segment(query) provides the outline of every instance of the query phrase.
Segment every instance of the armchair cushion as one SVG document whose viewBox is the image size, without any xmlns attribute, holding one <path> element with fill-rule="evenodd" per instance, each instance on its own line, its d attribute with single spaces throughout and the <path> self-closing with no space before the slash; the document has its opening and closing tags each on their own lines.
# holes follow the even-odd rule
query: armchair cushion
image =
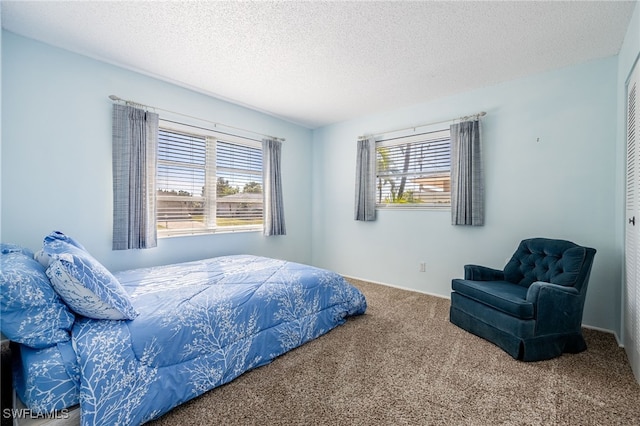
<svg viewBox="0 0 640 426">
<path fill-rule="evenodd" d="M 477 281 L 458 279 L 452 280 L 452 289 L 453 291 L 520 319 L 532 319 L 534 316 L 534 304 L 527 300 L 527 288 L 505 281 Z"/>
<path fill-rule="evenodd" d="M 541 238 L 535 238 L 522 241 L 514 254 L 504 269 L 505 280 L 527 287 L 537 280 L 565 286 L 575 286 L 584 264 L 586 253 L 586 249 L 568 241 L 560 240 L 552 240 Z"/>
</svg>

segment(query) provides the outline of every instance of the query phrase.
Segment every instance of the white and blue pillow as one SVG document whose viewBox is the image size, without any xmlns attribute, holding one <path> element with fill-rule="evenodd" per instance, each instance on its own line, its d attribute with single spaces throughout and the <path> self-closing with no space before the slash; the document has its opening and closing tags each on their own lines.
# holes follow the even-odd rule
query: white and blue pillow
<svg viewBox="0 0 640 426">
<path fill-rule="evenodd" d="M 135 318 L 138 314 L 133 307 L 129 296 L 119 282 L 109 271 L 87 252 L 81 244 L 69 237 L 59 232 L 53 232 L 45 238 L 43 248 L 44 255 L 49 257 L 49 265 L 46 272 L 54 289 L 73 311 L 88 318 L 114 320 L 130 320 Z"/>
<path fill-rule="evenodd" d="M 58 231 L 54 231 L 45 237 L 44 244 L 50 244 L 57 245 L 56 241 L 67 243 L 80 249 L 86 251 L 83 245 L 73 238 L 62 233 Z M 35 253 L 34 258 L 47 269 L 53 259 L 50 254 L 43 249 L 41 249 Z M 60 244 L 60 250 L 64 252 L 64 245 Z"/>
<path fill-rule="evenodd" d="M 73 325 L 75 317 L 53 289 L 45 273 L 45 269 L 33 258 L 33 253 L 27 249 L 11 244 L 1 244 L 0 256 L 0 320 L 2 333 L 11 340 L 38 349 L 47 347 L 70 340 L 70 330 Z"/>
</svg>

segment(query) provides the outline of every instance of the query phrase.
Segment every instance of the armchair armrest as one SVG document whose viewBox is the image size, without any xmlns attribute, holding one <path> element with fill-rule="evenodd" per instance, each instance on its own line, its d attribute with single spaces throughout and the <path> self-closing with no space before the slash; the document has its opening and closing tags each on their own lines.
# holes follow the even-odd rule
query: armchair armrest
<svg viewBox="0 0 640 426">
<path fill-rule="evenodd" d="M 504 271 L 477 265 L 468 264 L 464 266 L 464 277 L 466 280 L 483 281 L 499 281 L 504 280 Z"/>
<path fill-rule="evenodd" d="M 534 304 L 536 323 L 536 334 L 559 333 L 579 330 L 581 326 L 582 311 L 584 305 L 584 301 L 580 293 L 576 288 L 558 285 L 546 282 L 538 281 L 531 284 L 527 292 L 526 300 Z"/>
</svg>

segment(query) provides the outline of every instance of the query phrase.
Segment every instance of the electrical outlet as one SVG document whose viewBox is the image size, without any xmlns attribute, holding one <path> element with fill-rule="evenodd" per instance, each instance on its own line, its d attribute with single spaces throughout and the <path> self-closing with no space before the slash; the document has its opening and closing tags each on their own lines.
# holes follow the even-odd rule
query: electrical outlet
<svg viewBox="0 0 640 426">
<path fill-rule="evenodd" d="M 419 271 L 422 272 L 426 272 L 426 263 L 424 262 L 420 262 L 419 267 Z"/>
</svg>

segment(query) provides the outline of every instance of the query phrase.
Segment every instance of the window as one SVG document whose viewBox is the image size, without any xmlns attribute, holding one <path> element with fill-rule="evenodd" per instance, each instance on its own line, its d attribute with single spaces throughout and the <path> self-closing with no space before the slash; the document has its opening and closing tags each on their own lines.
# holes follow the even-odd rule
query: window
<svg viewBox="0 0 640 426">
<path fill-rule="evenodd" d="M 376 179 L 376 208 L 408 207 L 413 208 L 449 208 L 451 188 L 450 181 L 450 159 L 451 153 L 450 130 L 439 131 L 410 136 L 388 139 L 376 142 L 376 156 L 377 160 Z"/>
<path fill-rule="evenodd" d="M 263 219 L 262 176 L 262 153 L 261 142 L 234 136 L 225 136 L 190 133 L 181 129 L 165 128 L 161 127 L 159 131 L 157 186 L 157 219 L 158 235 L 162 236 L 254 230 L 262 230 Z"/>
</svg>

